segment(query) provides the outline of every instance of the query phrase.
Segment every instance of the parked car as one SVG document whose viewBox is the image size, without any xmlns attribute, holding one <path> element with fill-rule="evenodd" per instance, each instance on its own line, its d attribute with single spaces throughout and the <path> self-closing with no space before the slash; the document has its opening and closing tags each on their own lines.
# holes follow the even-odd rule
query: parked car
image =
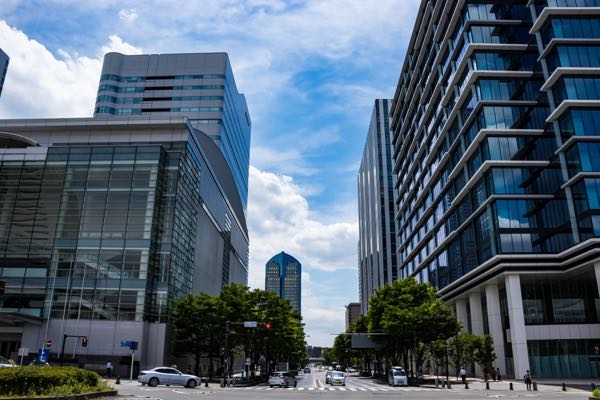
<svg viewBox="0 0 600 400">
<path fill-rule="evenodd" d="M 398 385 L 408 386 L 408 378 L 406 373 L 404 369 L 400 367 L 392 367 L 388 373 L 388 384 L 391 386 L 400 386 Z"/>
<path fill-rule="evenodd" d="M 16 367 L 15 363 L 11 360 L 4 357 L 0 356 L 0 368 L 11 367 Z"/>
<path fill-rule="evenodd" d="M 297 383 L 296 378 L 289 372 L 274 372 L 269 378 L 268 383 L 271 388 L 275 386 L 282 387 L 287 387 L 291 386 L 296 387 Z"/>
<path fill-rule="evenodd" d="M 327 371 L 325 377 L 325 383 L 328 384 L 329 384 L 333 373 L 333 371 Z"/>
<path fill-rule="evenodd" d="M 331 376 L 330 379 L 330 383 L 332 386 L 335 385 L 340 385 L 345 386 L 345 381 L 346 377 L 344 373 L 339 371 L 333 371 Z"/>
<path fill-rule="evenodd" d="M 201 384 L 201 378 L 194 375 L 184 374 L 174 368 L 168 367 L 159 367 L 145 371 L 141 371 L 138 377 L 138 381 L 143 385 L 147 384 L 152 387 L 154 387 L 160 384 L 169 385 L 181 385 L 190 388 L 194 388 Z"/>
<path fill-rule="evenodd" d="M 310 367 L 305 367 L 303 371 L 305 374 L 310 374 L 311 372 L 311 371 Z"/>
</svg>

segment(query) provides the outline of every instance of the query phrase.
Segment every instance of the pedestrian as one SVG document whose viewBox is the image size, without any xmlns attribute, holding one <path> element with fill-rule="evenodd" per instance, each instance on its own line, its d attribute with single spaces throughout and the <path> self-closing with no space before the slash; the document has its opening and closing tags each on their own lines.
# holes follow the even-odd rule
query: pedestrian
<svg viewBox="0 0 600 400">
<path fill-rule="evenodd" d="M 497 380 L 500 381 L 501 381 L 502 377 L 501 378 L 501 373 L 499 368 L 496 369 Z"/>
<path fill-rule="evenodd" d="M 112 372 L 113 366 L 111 362 L 111 360 L 109 360 L 106 365 L 106 372 L 104 376 L 108 376 L 106 377 L 111 378 L 112 376 Z"/>
<path fill-rule="evenodd" d="M 462 383 L 465 384 L 466 384 L 466 375 L 467 373 L 464 367 L 461 367 L 460 371 L 459 373 L 462 379 Z"/>
<path fill-rule="evenodd" d="M 491 372 L 491 376 L 494 382 L 495 380 L 496 382 L 496 375 L 497 371 L 496 371 L 495 367 L 492 367 Z"/>
<path fill-rule="evenodd" d="M 527 391 L 531 391 L 532 378 L 531 377 L 530 370 L 527 370 L 527 371 L 524 377 L 524 383 L 525 381 Z"/>
</svg>

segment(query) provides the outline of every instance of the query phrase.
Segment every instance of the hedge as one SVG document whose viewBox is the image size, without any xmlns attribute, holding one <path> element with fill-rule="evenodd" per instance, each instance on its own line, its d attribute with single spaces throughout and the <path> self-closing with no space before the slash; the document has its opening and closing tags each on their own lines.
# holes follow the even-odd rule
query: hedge
<svg viewBox="0 0 600 400">
<path fill-rule="evenodd" d="M 107 386 L 97 373 L 73 367 L 51 367 L 25 366 L 27 367 L 0 368 L 0 396 L 28 396 L 59 395 L 78 394 L 106 390 Z"/>
</svg>

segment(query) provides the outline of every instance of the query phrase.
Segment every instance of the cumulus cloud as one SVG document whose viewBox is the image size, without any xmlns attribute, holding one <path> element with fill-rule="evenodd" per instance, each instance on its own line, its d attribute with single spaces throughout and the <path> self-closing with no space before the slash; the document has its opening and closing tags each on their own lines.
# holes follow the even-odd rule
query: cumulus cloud
<svg viewBox="0 0 600 400">
<path fill-rule="evenodd" d="M 119 18 L 124 21 L 130 23 L 134 21 L 138 18 L 138 15 L 135 9 L 121 9 L 118 14 Z"/>
<path fill-rule="evenodd" d="M 103 53 L 92 57 L 73 54 L 63 50 L 57 51 L 59 58 L 53 54 L 42 44 L 30 38 L 23 32 L 10 26 L 4 21 L 0 20 L 0 47 L 10 56 L 10 63 L 0 104 L 0 118 L 84 117 L 92 115 L 102 62 Z M 108 44 L 102 48 L 102 52 L 117 51 L 129 53 L 138 53 L 142 50 L 129 45 L 116 35 L 111 35 Z"/>
<path fill-rule="evenodd" d="M 289 252 L 298 258 L 304 266 L 314 269 L 326 271 L 333 271 L 356 268 L 356 246 L 358 235 L 358 223 L 353 219 L 332 223 L 324 223 L 314 217 L 301 187 L 297 185 L 291 177 L 262 171 L 252 166 L 250 166 L 250 186 L 248 212 L 249 228 L 251 239 L 251 273 L 262 271 L 265 263 L 273 255 L 281 251 Z"/>
</svg>

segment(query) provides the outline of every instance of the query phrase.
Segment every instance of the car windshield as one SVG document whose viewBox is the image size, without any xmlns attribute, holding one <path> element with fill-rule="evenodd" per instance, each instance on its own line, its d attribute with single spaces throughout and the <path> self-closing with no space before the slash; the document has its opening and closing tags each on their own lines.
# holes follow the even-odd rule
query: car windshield
<svg viewBox="0 0 600 400">
<path fill-rule="evenodd" d="M 0 356 L 0 364 L 12 364 L 9 360 L 4 357 Z"/>
<path fill-rule="evenodd" d="M 344 376 L 344 374 L 340 372 L 334 372 L 332 375 L 336 378 L 340 378 Z"/>
<path fill-rule="evenodd" d="M 282 377 L 283 375 L 283 373 L 273 373 L 272 377 Z"/>
<path fill-rule="evenodd" d="M 396 376 L 405 376 L 405 375 L 404 371 L 398 370 L 394 370 L 393 375 Z"/>
</svg>

